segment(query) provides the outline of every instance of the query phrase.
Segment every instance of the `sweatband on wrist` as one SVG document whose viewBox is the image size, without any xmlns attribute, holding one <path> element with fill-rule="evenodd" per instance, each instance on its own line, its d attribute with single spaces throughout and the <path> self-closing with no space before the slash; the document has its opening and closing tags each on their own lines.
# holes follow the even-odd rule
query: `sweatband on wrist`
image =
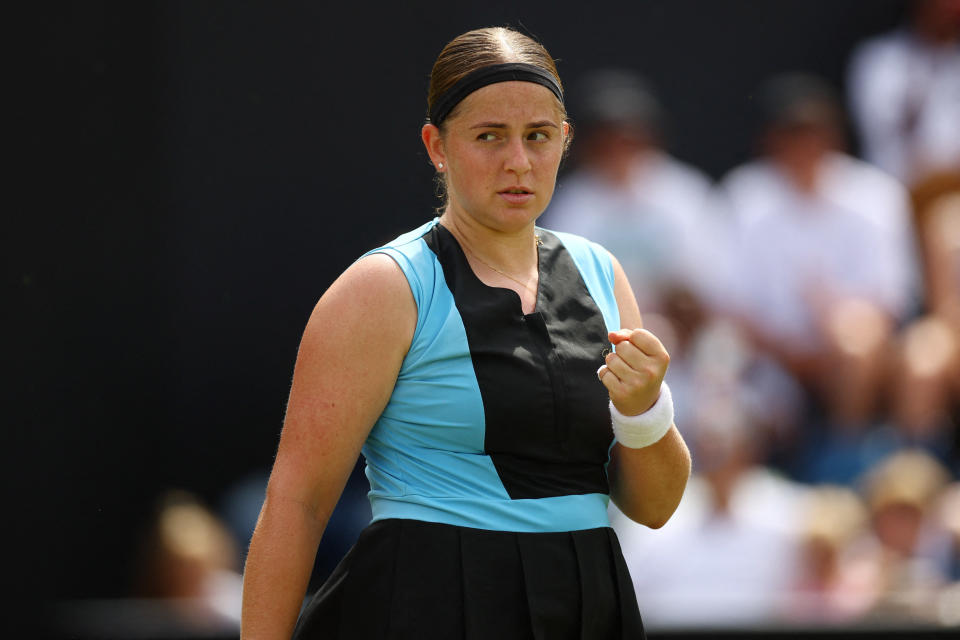
<svg viewBox="0 0 960 640">
<path fill-rule="evenodd" d="M 629 448 L 642 448 L 653 444 L 660 440 L 670 429 L 673 424 L 674 416 L 674 409 L 671 392 L 666 382 L 662 382 L 660 390 L 660 394 L 656 402 L 647 410 L 639 415 L 631 416 L 625 416 L 610 402 L 609 406 L 611 415 L 614 434 L 617 442 Z"/>
</svg>

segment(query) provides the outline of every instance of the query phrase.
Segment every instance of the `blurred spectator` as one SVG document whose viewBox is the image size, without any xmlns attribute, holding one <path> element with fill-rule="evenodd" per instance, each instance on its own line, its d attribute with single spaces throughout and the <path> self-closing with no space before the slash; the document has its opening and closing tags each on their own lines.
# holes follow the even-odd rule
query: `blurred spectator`
<svg viewBox="0 0 960 640">
<path fill-rule="evenodd" d="M 802 383 L 825 413 L 824 424 L 845 429 L 827 432 L 825 441 L 816 443 L 818 457 L 822 448 L 835 449 L 817 462 L 815 481 L 848 482 L 864 469 L 847 455 L 848 437 L 857 440 L 875 413 L 884 372 L 883 353 L 894 326 L 913 311 L 919 291 L 907 192 L 900 184 L 880 171 L 839 151 L 842 144 L 841 114 L 833 91 L 817 77 L 790 73 L 769 80 L 758 94 L 763 116 L 763 157 L 733 170 L 721 183 L 719 201 L 728 208 L 736 239 L 734 251 L 740 261 L 735 288 L 730 292 L 734 308 L 757 346 L 771 354 Z M 824 459 L 841 466 L 821 465 Z"/>
<path fill-rule="evenodd" d="M 950 534 L 942 526 L 935 508 L 949 481 L 949 474 L 936 460 L 921 451 L 907 450 L 889 457 L 869 472 L 864 481 L 864 494 L 868 504 L 873 531 L 879 544 L 878 555 L 881 595 L 871 614 L 875 618 L 906 620 L 934 621 L 938 619 L 938 592 L 947 582 L 952 541 Z"/>
<path fill-rule="evenodd" d="M 752 428 L 738 397 L 717 391 L 712 402 L 698 407 L 697 425 L 692 431 L 697 470 L 675 515 L 662 530 L 652 532 L 630 521 L 612 506 L 611 521 L 618 534 L 646 621 L 655 626 L 733 626 L 770 621 L 780 616 L 785 595 L 797 579 L 795 534 L 805 489 L 774 474 L 756 462 L 764 456 L 763 441 Z"/>
<path fill-rule="evenodd" d="M 802 413 L 803 394 L 791 377 L 771 359 L 753 349 L 743 332 L 733 323 L 720 317 L 694 313 L 699 307 L 674 294 L 667 299 L 666 318 L 654 313 L 644 316 L 644 325 L 659 336 L 671 354 L 671 363 L 666 376 L 677 402 L 676 420 L 690 447 L 695 467 L 699 468 L 701 439 L 694 434 L 703 424 L 708 430 L 713 420 L 712 413 L 733 402 L 743 418 L 751 425 L 755 463 L 778 465 L 795 443 L 797 422 L 796 416 Z M 704 452 L 704 460 L 708 460 L 711 452 Z"/>
<path fill-rule="evenodd" d="M 861 618 L 874 607 L 880 594 L 879 571 L 874 546 L 869 544 L 867 509 L 860 497 L 850 489 L 832 486 L 824 486 L 811 490 L 803 515 L 800 533 L 800 567 L 799 580 L 785 610 L 785 617 L 799 622 L 840 624 L 853 622 Z"/>
<path fill-rule="evenodd" d="M 889 453 L 904 449 L 918 448 L 933 456 L 956 473 L 960 471 L 956 463 L 957 435 L 951 414 L 952 393 L 950 376 L 960 357 L 960 344 L 948 324 L 938 317 L 931 315 L 912 323 L 897 338 L 894 344 L 891 366 L 888 421 L 873 435 L 871 446 Z"/>
<path fill-rule="evenodd" d="M 647 83 L 634 72 L 625 70 L 598 70 L 586 75 L 571 94 L 575 97 L 571 109 L 576 130 L 572 159 L 577 167 L 558 183 L 557 191 L 543 218 L 543 226 L 579 234 L 604 245 L 619 259 L 632 284 L 642 313 L 662 309 L 664 296 L 674 289 L 693 291 L 698 299 L 710 283 L 706 280 L 716 269 L 702 246 L 711 233 L 703 217 L 710 182 L 702 173 L 670 156 L 662 148 L 664 110 Z"/>
<path fill-rule="evenodd" d="M 927 308 L 950 324 L 960 334 L 960 167 L 956 172 L 941 174 L 924 182 L 913 190 L 921 248 L 928 286 Z"/>
<path fill-rule="evenodd" d="M 138 568 L 136 596 L 165 601 L 183 629 L 204 632 L 239 630 L 242 578 L 239 571 L 236 543 L 223 523 L 192 494 L 182 491 L 169 491 L 160 498 L 155 516 L 146 535 Z"/>
<path fill-rule="evenodd" d="M 927 311 L 942 321 L 953 331 L 955 345 L 960 345 L 960 167 L 956 172 L 942 174 L 929 178 L 914 189 L 914 198 L 924 266 L 929 285 L 927 289 Z M 960 353 L 959 351 L 947 371 L 955 411 L 960 408 Z"/>
<path fill-rule="evenodd" d="M 948 569 L 947 574 L 952 583 L 941 591 L 938 607 L 939 622 L 944 625 L 955 626 L 960 626 L 960 482 L 954 482 L 946 490 L 942 492 L 937 511 L 938 523 L 948 535 L 951 543 L 947 565 Z"/>
<path fill-rule="evenodd" d="M 921 257 L 927 281 L 924 314 L 902 329 L 892 344 L 888 380 L 888 409 L 886 423 L 872 438 L 871 447 L 888 453 L 907 447 L 921 448 L 938 459 L 954 473 L 960 473 L 960 443 L 958 439 L 958 411 L 960 407 L 960 173 L 939 175 L 926 179 L 914 189 L 913 196 Z"/>
<path fill-rule="evenodd" d="M 937 509 L 937 519 L 943 530 L 948 533 L 951 544 L 949 551 L 947 567 L 947 577 L 960 587 L 960 482 L 953 482 L 942 494 Z M 957 609 L 955 624 L 960 625 L 960 609 Z"/>
<path fill-rule="evenodd" d="M 852 114 L 861 137 L 864 158 L 909 184 L 940 170 L 960 168 L 960 0 L 915 0 L 911 5 L 910 22 L 901 28 L 862 43 L 854 52 L 849 69 L 848 82 Z"/>
</svg>

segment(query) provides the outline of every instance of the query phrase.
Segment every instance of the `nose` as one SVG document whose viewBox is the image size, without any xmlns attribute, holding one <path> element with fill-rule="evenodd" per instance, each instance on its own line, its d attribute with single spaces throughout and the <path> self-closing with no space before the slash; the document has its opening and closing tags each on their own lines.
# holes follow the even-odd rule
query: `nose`
<svg viewBox="0 0 960 640">
<path fill-rule="evenodd" d="M 504 165 L 505 171 L 515 173 L 518 177 L 523 175 L 529 171 L 532 167 L 527 149 L 524 144 L 524 139 L 512 139 L 506 150 L 506 156 Z"/>
</svg>

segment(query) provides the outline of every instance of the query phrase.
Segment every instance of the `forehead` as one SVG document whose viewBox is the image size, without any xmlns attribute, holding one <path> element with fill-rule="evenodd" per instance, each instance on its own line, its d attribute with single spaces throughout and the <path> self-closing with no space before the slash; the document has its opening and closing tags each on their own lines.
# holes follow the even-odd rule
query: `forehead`
<svg viewBox="0 0 960 640">
<path fill-rule="evenodd" d="M 557 99 L 549 89 L 535 83 L 520 81 L 509 81 L 489 85 L 481 88 L 466 97 L 458 106 L 456 115 L 452 119 L 468 124 L 472 120 L 493 121 L 506 123 L 551 120 L 559 121 L 562 116 L 560 105 Z"/>
</svg>

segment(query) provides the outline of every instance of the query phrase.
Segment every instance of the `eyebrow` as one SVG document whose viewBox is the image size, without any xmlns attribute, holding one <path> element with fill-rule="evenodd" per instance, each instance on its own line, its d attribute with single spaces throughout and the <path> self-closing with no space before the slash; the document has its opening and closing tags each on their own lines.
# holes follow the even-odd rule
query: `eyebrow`
<svg viewBox="0 0 960 640">
<path fill-rule="evenodd" d="M 505 129 L 509 128 L 507 124 L 496 122 L 483 122 L 471 126 L 470 129 L 490 128 L 499 129 Z M 557 124 L 548 120 L 545 120 L 529 123 L 524 127 L 529 129 L 536 128 L 542 128 L 546 127 L 559 128 Z"/>
</svg>

